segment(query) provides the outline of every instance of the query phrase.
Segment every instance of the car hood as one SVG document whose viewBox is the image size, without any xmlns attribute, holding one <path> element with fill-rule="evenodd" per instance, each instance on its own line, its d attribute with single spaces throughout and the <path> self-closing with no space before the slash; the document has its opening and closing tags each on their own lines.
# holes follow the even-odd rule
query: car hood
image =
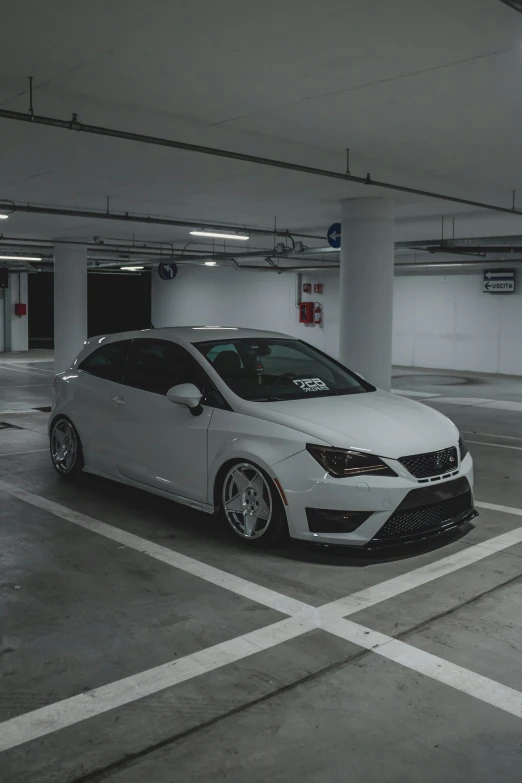
<svg viewBox="0 0 522 783">
<path fill-rule="evenodd" d="M 457 443 L 459 437 L 457 428 L 447 417 L 425 405 L 382 391 L 332 397 L 320 397 L 274 402 L 248 402 L 241 406 L 238 412 L 298 430 L 311 437 L 333 446 L 368 451 L 379 456 L 396 459 L 404 456 L 441 450 Z"/>
</svg>

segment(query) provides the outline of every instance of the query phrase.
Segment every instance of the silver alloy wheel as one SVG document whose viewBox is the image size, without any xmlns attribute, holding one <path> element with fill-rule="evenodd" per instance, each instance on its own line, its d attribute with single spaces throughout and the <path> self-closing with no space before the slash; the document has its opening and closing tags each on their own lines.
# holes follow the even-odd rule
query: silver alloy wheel
<svg viewBox="0 0 522 783">
<path fill-rule="evenodd" d="M 62 419 L 57 422 L 52 431 L 51 440 L 51 454 L 53 462 L 58 471 L 65 474 L 69 473 L 73 468 L 76 461 L 78 450 L 78 445 L 74 430 L 71 424 L 66 419 Z"/>
<path fill-rule="evenodd" d="M 255 467 L 249 463 L 240 463 L 233 466 L 227 474 L 223 486 L 223 506 L 228 522 L 236 533 L 245 539 L 257 539 L 265 533 L 271 521 L 273 508 L 271 492 L 266 480 L 261 472 Z"/>
</svg>

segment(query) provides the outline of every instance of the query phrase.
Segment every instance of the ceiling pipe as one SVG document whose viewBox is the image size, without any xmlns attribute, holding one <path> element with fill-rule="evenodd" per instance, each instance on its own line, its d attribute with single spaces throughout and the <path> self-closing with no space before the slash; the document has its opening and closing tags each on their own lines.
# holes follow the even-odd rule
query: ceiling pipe
<svg viewBox="0 0 522 783">
<path fill-rule="evenodd" d="M 507 261 L 505 259 L 499 260 L 476 259 L 467 261 L 447 262 L 399 262 L 394 265 L 394 269 L 406 269 L 410 270 L 421 269 L 462 269 L 466 268 L 479 270 L 481 269 L 498 267 L 502 268 L 514 266 L 519 266 L 522 262 L 522 258 L 518 258 Z"/>
<path fill-rule="evenodd" d="M 66 130 L 104 136 L 141 143 L 241 161 L 254 164 L 293 171 L 315 176 L 328 178 L 396 191 L 438 200 L 472 206 L 482 209 L 522 216 L 522 211 L 511 207 L 506 207 L 395 184 L 372 179 L 369 173 L 366 177 L 359 177 L 351 174 L 301 165 L 278 160 L 168 139 L 105 127 L 86 124 L 79 122 L 74 112 L 70 121 L 34 114 L 34 112 L 24 113 L 0 108 L 0 118 L 58 128 Z M 284 235 L 279 232 L 263 231 L 266 233 Z"/>
<path fill-rule="evenodd" d="M 23 250 L 40 251 L 52 250 L 55 244 L 74 244 L 86 247 L 90 253 L 100 253 L 124 256 L 125 255 L 131 256 L 136 254 L 145 258 L 150 257 L 157 261 L 179 260 L 184 257 L 184 250 L 180 248 L 172 248 L 168 250 L 157 247 L 136 244 L 132 245 L 115 244 L 110 242 L 98 242 L 74 240 L 36 240 L 32 239 L 26 240 L 19 237 L 6 237 L 0 234 L 0 252 L 11 248 L 19 253 Z M 191 249 L 190 253 L 193 258 L 201 256 L 207 257 L 209 253 L 208 249 Z M 259 251 L 260 256 L 272 251 L 265 248 Z M 171 247 L 169 243 L 160 243 L 164 245 L 167 244 Z"/>
<path fill-rule="evenodd" d="M 276 229 L 272 230 L 240 226 L 223 225 L 204 221 L 194 221 L 155 217 L 144 215 L 116 212 L 91 210 L 75 208 L 66 208 L 21 204 L 3 198 L 0 202 L 0 211 L 14 213 L 19 212 L 31 214 L 40 214 L 101 220 L 120 221 L 131 223 L 142 223 L 150 225 L 161 225 L 199 229 L 210 229 L 225 232 L 243 231 L 253 235 L 286 237 L 297 236 L 310 239 L 324 239 L 320 236 L 300 233 L 287 230 Z"/>
<path fill-rule="evenodd" d="M 407 271 L 425 271 L 443 269 L 447 271 L 454 270 L 462 271 L 466 269 L 473 271 L 479 271 L 489 267 L 500 266 L 506 266 L 506 261 L 495 262 L 480 260 L 475 261 L 455 262 L 421 262 L 417 263 L 413 262 L 409 263 L 408 262 L 396 263 L 394 266 L 394 272 Z M 318 272 L 326 270 L 340 270 L 340 265 L 325 264 L 318 266 L 296 266 L 278 267 L 276 270 L 271 267 L 255 265 L 243 265 L 239 267 L 243 271 L 259 271 L 283 273 L 284 272 L 302 273 L 311 272 Z M 522 258 L 510 260 L 508 266 L 522 266 Z"/>
<path fill-rule="evenodd" d="M 335 270 L 339 270 L 340 266 L 337 264 L 314 265 L 308 266 L 286 266 L 288 267 L 280 266 L 275 268 L 270 266 L 250 265 L 243 264 L 237 267 L 242 271 L 246 270 L 257 271 L 262 271 L 280 274 L 281 273 L 291 272 L 298 273 L 312 271 Z"/>
<path fill-rule="evenodd" d="M 515 235 L 506 235 L 493 237 L 489 236 L 483 237 L 469 237 L 465 238 L 444 240 L 442 246 L 447 247 L 471 246 L 472 248 L 477 245 L 506 245 L 510 247 L 515 243 L 522 243 L 522 235 L 519 234 Z M 439 239 L 432 239 L 428 240 L 412 240 L 396 242 L 394 247 L 404 249 L 404 248 L 419 249 L 441 246 L 441 240 Z"/>
</svg>

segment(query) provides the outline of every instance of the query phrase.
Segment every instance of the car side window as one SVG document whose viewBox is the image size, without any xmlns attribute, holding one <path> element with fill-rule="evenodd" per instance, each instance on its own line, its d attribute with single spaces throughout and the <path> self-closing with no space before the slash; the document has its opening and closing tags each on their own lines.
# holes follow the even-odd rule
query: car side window
<svg viewBox="0 0 522 783">
<path fill-rule="evenodd" d="M 121 383 L 123 378 L 125 363 L 130 343 L 130 340 L 126 340 L 107 344 L 102 346 L 86 357 L 79 366 L 79 370 L 104 379 Z"/>
<path fill-rule="evenodd" d="M 158 394 L 165 395 L 171 387 L 184 383 L 194 383 L 199 389 L 203 390 L 205 375 L 197 361 L 183 347 L 168 341 L 143 338 L 133 340 L 126 366 L 124 384 Z"/>
</svg>

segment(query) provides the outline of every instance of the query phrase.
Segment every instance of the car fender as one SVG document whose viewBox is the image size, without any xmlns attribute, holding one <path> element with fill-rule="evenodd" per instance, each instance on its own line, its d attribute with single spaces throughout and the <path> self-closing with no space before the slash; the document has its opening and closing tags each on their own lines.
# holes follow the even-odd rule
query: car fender
<svg viewBox="0 0 522 783">
<path fill-rule="evenodd" d="M 208 432 L 208 496 L 210 504 L 214 502 L 214 490 L 217 477 L 224 465 L 232 461 L 249 461 L 261 468 L 273 478 L 277 478 L 276 464 L 305 449 L 307 438 L 303 433 L 281 424 L 265 421 L 231 411 L 215 410 Z"/>
</svg>

